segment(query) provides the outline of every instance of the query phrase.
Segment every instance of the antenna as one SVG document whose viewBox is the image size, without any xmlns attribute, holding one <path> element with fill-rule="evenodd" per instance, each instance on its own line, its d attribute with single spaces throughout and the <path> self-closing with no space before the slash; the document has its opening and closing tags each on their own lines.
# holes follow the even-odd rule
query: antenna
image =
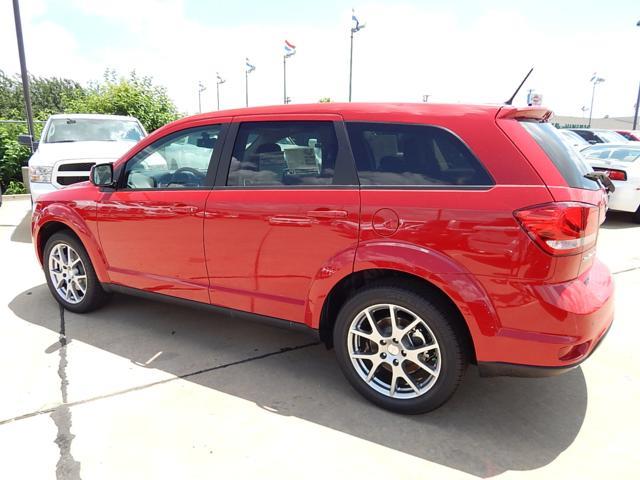
<svg viewBox="0 0 640 480">
<path fill-rule="evenodd" d="M 513 94 L 505 103 L 507 105 L 511 105 L 515 97 L 522 87 L 534 69 L 534 67 L 532 67 L 522 81 Z"/>
</svg>

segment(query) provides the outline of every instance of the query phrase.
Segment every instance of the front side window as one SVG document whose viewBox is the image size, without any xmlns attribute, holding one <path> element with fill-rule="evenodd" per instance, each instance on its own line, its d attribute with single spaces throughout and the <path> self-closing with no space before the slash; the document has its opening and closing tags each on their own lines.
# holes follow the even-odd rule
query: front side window
<svg viewBox="0 0 640 480">
<path fill-rule="evenodd" d="M 398 186 L 476 186 L 493 185 L 492 180 L 480 163 L 460 139 L 442 128 L 419 125 L 360 123 L 348 123 L 347 128 L 356 163 L 359 178 L 361 185 Z"/>
<path fill-rule="evenodd" d="M 155 142 L 144 149 L 127 162 L 125 171 L 124 186 L 129 189 L 181 188 L 195 188 L 204 187 L 208 170 L 220 132 L 220 125 L 209 126 L 190 129 L 172 134 Z"/>
<path fill-rule="evenodd" d="M 281 122 L 249 122 L 241 124 L 234 146 L 226 185 L 238 187 L 287 186 L 331 185 L 334 179 L 338 145 L 333 123 L 325 121 L 285 121 Z"/>
<path fill-rule="evenodd" d="M 51 121 L 48 128 L 45 143 L 65 143 L 91 141 L 125 141 L 138 142 L 145 134 L 136 120 L 72 118 L 56 118 Z"/>
</svg>

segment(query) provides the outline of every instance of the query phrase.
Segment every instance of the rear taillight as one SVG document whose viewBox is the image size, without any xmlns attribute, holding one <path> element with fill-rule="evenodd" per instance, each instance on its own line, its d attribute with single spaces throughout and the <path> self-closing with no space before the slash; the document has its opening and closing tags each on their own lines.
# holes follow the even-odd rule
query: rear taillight
<svg viewBox="0 0 640 480">
<path fill-rule="evenodd" d="M 626 181 L 627 179 L 627 175 L 625 171 L 612 169 L 598 168 L 594 168 L 594 170 L 603 172 L 612 180 L 622 181 Z"/>
<path fill-rule="evenodd" d="M 600 220 L 600 210 L 598 206 L 575 202 L 556 202 L 522 209 L 515 211 L 514 215 L 528 234 L 543 250 L 552 255 L 574 255 L 585 251 L 595 246 Z"/>
</svg>

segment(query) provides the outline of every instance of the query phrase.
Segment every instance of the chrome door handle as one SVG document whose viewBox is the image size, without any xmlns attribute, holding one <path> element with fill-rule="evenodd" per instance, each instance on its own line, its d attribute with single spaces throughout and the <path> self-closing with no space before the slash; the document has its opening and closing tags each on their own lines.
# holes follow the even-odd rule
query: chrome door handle
<svg viewBox="0 0 640 480">
<path fill-rule="evenodd" d="M 274 216 L 269 218 L 269 223 L 272 225 L 280 225 L 303 226 L 311 226 L 312 222 L 310 218 L 290 216 Z"/>
<path fill-rule="evenodd" d="M 330 219 L 345 218 L 348 216 L 348 212 L 344 210 L 314 210 L 306 212 L 308 217 L 319 219 Z"/>
</svg>

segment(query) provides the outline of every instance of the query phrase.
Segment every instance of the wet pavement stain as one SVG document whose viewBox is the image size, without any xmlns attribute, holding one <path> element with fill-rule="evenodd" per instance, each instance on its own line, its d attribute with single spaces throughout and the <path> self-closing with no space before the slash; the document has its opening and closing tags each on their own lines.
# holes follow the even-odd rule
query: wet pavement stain
<svg viewBox="0 0 640 480">
<path fill-rule="evenodd" d="M 56 478 L 59 480 L 80 479 L 80 468 L 81 464 L 74 459 L 71 450 L 71 446 L 72 442 L 75 437 L 71 432 L 72 421 L 70 408 L 67 404 L 67 396 L 68 382 L 66 370 L 67 364 L 67 343 L 65 327 L 64 308 L 60 306 L 59 357 L 59 361 L 58 374 L 60 378 L 60 389 L 62 400 L 62 405 L 58 406 L 50 415 L 57 428 L 57 435 L 55 441 L 59 449 L 59 459 L 56 466 Z"/>
</svg>

